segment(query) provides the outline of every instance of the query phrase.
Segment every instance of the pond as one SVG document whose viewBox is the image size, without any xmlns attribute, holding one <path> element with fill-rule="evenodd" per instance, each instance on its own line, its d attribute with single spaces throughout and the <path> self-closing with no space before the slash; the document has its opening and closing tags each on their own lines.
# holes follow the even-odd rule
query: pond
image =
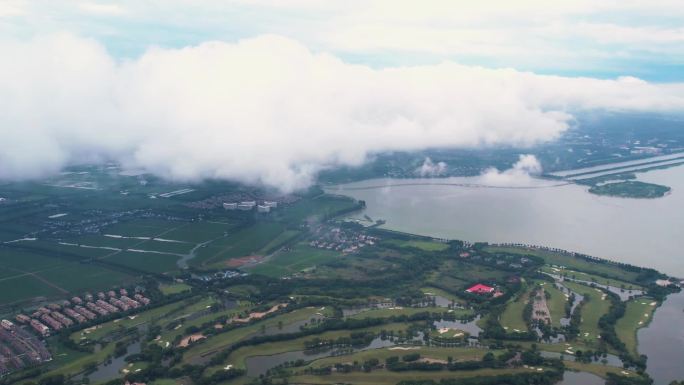
<svg viewBox="0 0 684 385">
<path fill-rule="evenodd" d="M 582 372 L 578 372 L 566 371 L 563 376 L 563 380 L 557 383 L 557 385 L 604 385 L 606 381 L 602 379 L 602 378 L 590 373 Z"/>
<path fill-rule="evenodd" d="M 479 315 L 473 320 L 468 322 L 458 321 L 460 320 L 452 321 L 444 320 L 434 321 L 433 325 L 438 329 L 445 328 L 459 329 L 468 333 L 474 337 L 478 337 L 482 329 L 477 325 L 477 321 L 479 321 L 480 317 Z"/>
<path fill-rule="evenodd" d="M 364 347 L 337 348 L 312 351 L 292 351 L 272 355 L 248 357 L 245 361 L 248 376 L 256 377 L 279 365 L 292 361 L 303 360 L 307 362 L 322 358 L 334 356 L 350 354 L 355 352 L 394 346 L 398 344 L 394 340 L 377 337 L 368 345 Z M 422 340 L 422 335 L 416 338 L 417 342 Z"/>
<path fill-rule="evenodd" d="M 141 349 L 141 345 L 140 341 L 137 341 L 128 346 L 126 355 L 112 359 L 110 363 L 103 363 L 97 366 L 97 369 L 93 372 L 89 374 L 80 376 L 80 378 L 86 377 L 90 379 L 91 383 L 105 382 L 120 377 L 122 371 L 128 364 L 125 359 L 128 355 L 140 353 Z"/>
</svg>

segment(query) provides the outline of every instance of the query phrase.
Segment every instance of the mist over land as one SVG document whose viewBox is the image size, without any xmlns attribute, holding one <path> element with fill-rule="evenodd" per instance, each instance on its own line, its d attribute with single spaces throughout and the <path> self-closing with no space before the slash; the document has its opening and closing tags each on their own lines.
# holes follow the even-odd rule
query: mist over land
<svg viewBox="0 0 684 385">
<path fill-rule="evenodd" d="M 213 41 L 177 49 L 150 48 L 139 57 L 124 60 L 113 57 L 98 41 L 69 34 L 57 34 L 19 41 L 0 41 L 0 49 L 13 59 L 0 62 L 0 97 L 4 112 L 0 118 L 3 139 L 0 143 L 0 178 L 7 180 L 27 180 L 53 175 L 68 165 L 112 161 L 175 181 L 200 181 L 204 179 L 223 179 L 275 187 L 287 191 L 312 185 L 319 171 L 338 166 L 360 166 L 372 154 L 393 151 L 414 151 L 429 148 L 485 148 L 495 146 L 529 146 L 555 140 L 574 123 L 573 113 L 585 111 L 674 112 L 684 108 L 684 86 L 680 84 L 659 84 L 628 77 L 607 80 L 543 75 L 509 69 L 490 69 L 447 61 L 434 65 L 375 68 L 349 63 L 329 53 L 312 51 L 294 39 L 268 35 L 232 42 Z"/>
</svg>

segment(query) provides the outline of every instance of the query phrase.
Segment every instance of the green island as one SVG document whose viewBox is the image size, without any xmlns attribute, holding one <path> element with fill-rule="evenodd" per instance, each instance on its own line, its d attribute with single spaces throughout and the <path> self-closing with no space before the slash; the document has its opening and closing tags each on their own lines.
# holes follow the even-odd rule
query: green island
<svg viewBox="0 0 684 385">
<path fill-rule="evenodd" d="M 639 198 L 650 199 L 663 197 L 670 192 L 671 188 L 667 186 L 637 181 L 627 180 L 629 181 L 613 182 L 593 186 L 589 188 L 589 192 L 593 194 L 625 198 Z"/>
<path fill-rule="evenodd" d="M 3 186 L 3 195 L 10 197 L 0 218 L 0 312 L 13 336 L 0 335 L 2 346 L 17 352 L 23 346 L 7 343 L 17 338 L 32 345 L 33 350 L 7 366 L 0 384 L 53 385 L 144 383 L 158 385 L 299 384 L 554 384 L 571 372 L 586 372 L 614 384 L 649 384 L 646 358 L 638 354 L 637 330 L 645 326 L 666 296 L 679 290 L 677 283 L 654 269 L 615 263 L 568 251 L 528 245 L 493 244 L 439 239 L 390 231 L 345 220 L 345 215 L 364 208 L 365 202 L 325 193 L 317 188 L 289 195 L 224 183 L 210 183 L 187 191 L 157 179 L 142 185 L 136 178 L 119 176 L 96 169 L 84 169 L 47 184 L 18 183 Z M 230 202 L 257 201 L 260 208 L 234 209 Z M 39 335 L 33 321 L 46 325 L 45 335 Z M 93 189 L 65 188 L 88 182 Z"/>
</svg>

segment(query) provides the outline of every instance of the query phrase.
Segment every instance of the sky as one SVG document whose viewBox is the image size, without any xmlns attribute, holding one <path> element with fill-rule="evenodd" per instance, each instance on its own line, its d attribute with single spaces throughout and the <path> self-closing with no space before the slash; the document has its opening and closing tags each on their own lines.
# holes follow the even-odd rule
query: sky
<svg viewBox="0 0 684 385">
<path fill-rule="evenodd" d="M 39 0 L 3 0 L 0 4 L 0 30 L 4 36 L 26 37 L 64 31 L 97 39 L 116 57 L 137 57 L 151 46 L 178 48 L 211 40 L 233 41 L 265 34 L 274 34 L 298 40 L 312 50 L 332 53 L 346 61 L 379 67 L 400 65 L 435 64 L 445 60 L 496 68 L 507 67 L 547 74 L 603 77 L 633 76 L 652 81 L 684 81 L 684 8 L 679 0 L 570 0 L 545 1 L 537 0 L 497 0 L 487 1 L 441 0 L 414 1 L 398 0 L 232 0 L 220 1 L 198 0 L 127 0 L 121 1 Z"/>
<path fill-rule="evenodd" d="M 577 112 L 595 110 L 680 113 L 684 108 L 684 10 L 679 1 L 499 1 L 265 0 L 208 1 L 204 0 L 61 1 L 2 0 L 0 4 L 0 100 L 4 110 L 0 117 L 0 180 L 36 179 L 53 174 L 71 164 L 112 160 L 174 180 L 226 179 L 272 186 L 288 191 L 312 184 L 319 170 L 340 165 L 360 165 L 376 152 L 417 150 L 433 147 L 529 146 L 555 139 L 572 125 Z M 424 173 L 439 172 L 440 165 L 426 163 Z"/>
</svg>

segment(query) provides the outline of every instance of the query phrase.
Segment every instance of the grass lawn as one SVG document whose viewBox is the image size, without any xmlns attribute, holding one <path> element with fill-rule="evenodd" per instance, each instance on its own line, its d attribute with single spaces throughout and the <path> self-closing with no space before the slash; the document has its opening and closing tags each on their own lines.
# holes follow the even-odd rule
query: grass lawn
<svg viewBox="0 0 684 385">
<path fill-rule="evenodd" d="M 637 332 L 639 328 L 647 326 L 650 321 L 657 306 L 656 302 L 652 298 L 642 297 L 627 302 L 625 315 L 616 322 L 616 331 L 620 340 L 625 343 L 629 352 L 638 357 L 637 344 Z"/>
<path fill-rule="evenodd" d="M 566 359 L 564 362 L 565 365 L 568 370 L 591 373 L 603 378 L 607 378 L 607 373 L 612 373 L 624 376 L 637 376 L 634 372 L 620 368 L 612 366 L 604 365 L 598 363 L 594 363 L 590 364 L 577 362 Z M 623 373 L 627 372 L 628 374 Z"/>
<path fill-rule="evenodd" d="M 170 285 L 164 284 L 160 285 L 159 289 L 164 295 L 168 295 L 180 293 L 191 290 L 191 286 L 188 285 L 183 283 L 175 283 Z"/>
<path fill-rule="evenodd" d="M 427 251 L 443 251 L 449 248 L 449 245 L 445 243 L 431 241 L 419 240 L 410 240 L 406 241 L 400 240 L 389 240 L 388 242 L 401 247 L 412 247 Z"/>
<path fill-rule="evenodd" d="M 95 265 L 89 264 L 69 263 L 55 269 L 51 269 L 38 273 L 41 277 L 58 286 L 73 293 L 78 293 L 88 290 L 94 291 L 107 289 L 120 284 L 135 282 L 135 278 L 124 273 Z"/>
<path fill-rule="evenodd" d="M 185 331 L 188 327 L 193 326 L 199 327 L 203 324 L 214 320 L 222 316 L 230 317 L 239 315 L 242 312 L 250 309 L 253 304 L 246 302 L 242 305 L 234 308 L 221 311 L 214 313 L 210 313 L 182 323 L 180 327 L 169 330 L 165 330 L 161 333 L 161 337 L 157 343 L 163 347 L 166 346 L 166 342 L 172 343 L 177 336 L 185 334 Z"/>
<path fill-rule="evenodd" d="M 224 333 L 219 334 L 208 339 L 199 344 L 193 346 L 183 354 L 183 362 L 188 363 L 200 357 L 204 354 L 210 352 L 220 349 L 256 334 L 260 332 L 261 328 L 277 327 L 280 321 L 285 326 L 297 322 L 310 319 L 316 312 L 320 312 L 320 308 L 307 308 L 300 309 L 248 325 L 249 326 L 240 327 Z M 298 349 L 289 349 L 293 351 Z"/>
<path fill-rule="evenodd" d="M 177 261 L 180 257 L 174 255 L 151 253 L 134 252 L 128 251 L 123 251 L 106 258 L 107 261 L 119 264 L 148 272 L 161 273 L 178 270 Z"/>
<path fill-rule="evenodd" d="M 259 254 L 265 255 L 273 252 L 277 249 L 286 244 L 298 236 L 303 232 L 294 230 L 286 230 L 266 244 L 259 252 Z"/>
<path fill-rule="evenodd" d="M 129 237 L 153 237 L 171 229 L 183 226 L 183 223 L 168 222 L 163 220 L 149 219 L 143 219 L 139 220 L 136 220 L 118 223 L 106 228 L 105 233 L 109 234 L 118 235 Z M 166 235 L 165 236 L 166 238 L 175 239 Z"/>
<path fill-rule="evenodd" d="M 551 314 L 552 325 L 555 326 L 560 327 L 560 319 L 565 317 L 565 306 L 567 299 L 563 293 L 552 284 L 546 283 L 543 287 L 546 292 L 550 294 L 551 298 L 547 301 L 547 305 Z"/>
<path fill-rule="evenodd" d="M 598 275 L 567 269 L 556 268 L 546 265 L 542 267 L 542 271 L 558 275 L 567 275 L 568 278 L 592 282 L 596 282 L 598 284 L 619 287 L 617 288 L 624 286 L 625 290 L 630 290 L 630 288 L 636 290 L 643 290 L 642 286 L 632 283 L 620 280 L 606 278 Z"/>
<path fill-rule="evenodd" d="M 236 232 L 214 242 L 204 248 L 200 249 L 197 256 L 189 261 L 192 266 L 209 265 L 215 267 L 225 267 L 225 262 L 232 258 L 247 256 L 257 253 L 265 246 L 274 239 L 278 237 L 285 229 L 285 225 L 281 223 L 271 222 L 259 222 L 251 226 L 241 229 Z"/>
<path fill-rule="evenodd" d="M 337 373 L 323 376 L 307 375 L 302 375 L 294 376 L 289 379 L 291 383 L 304 384 L 332 384 L 349 383 L 357 385 L 393 385 L 403 380 L 408 380 L 423 381 L 445 379 L 453 379 L 475 377 L 494 376 L 504 374 L 529 373 L 534 370 L 523 368 L 512 368 L 510 369 L 484 369 L 468 371 L 451 371 L 427 372 L 414 371 L 394 372 L 382 369 L 373 371 L 369 373 L 355 372 L 345 374 Z"/>
<path fill-rule="evenodd" d="M 3 305 L 40 296 L 51 297 L 57 297 L 63 294 L 35 277 L 26 275 L 17 277 L 7 278 L 0 279 L 0 305 Z"/>
<path fill-rule="evenodd" d="M 104 361 L 107 357 L 113 353 L 115 347 L 115 343 L 108 343 L 105 347 L 98 351 L 93 353 L 87 354 L 72 351 L 63 347 L 60 347 L 53 351 L 60 360 L 54 363 L 58 365 L 53 369 L 48 371 L 39 377 L 40 378 L 56 375 L 72 376 L 82 371 L 85 365 L 93 363 L 99 364 Z M 36 379 L 33 379 L 23 382 L 36 381 Z"/>
<path fill-rule="evenodd" d="M 357 361 L 362 362 L 376 357 L 380 362 L 384 362 L 386 358 L 394 356 L 402 356 L 411 353 L 419 353 L 422 358 L 431 358 L 435 359 L 446 360 L 451 357 L 456 361 L 462 361 L 481 360 L 484 355 L 491 350 L 486 349 L 472 348 L 447 348 L 420 346 L 418 349 L 406 350 L 386 348 L 367 350 L 348 355 L 343 356 L 343 358 L 337 357 L 328 357 L 319 359 L 312 362 L 307 366 L 318 368 L 328 366 L 341 361 L 346 362 Z"/>
<path fill-rule="evenodd" d="M 527 332 L 527 325 L 523 317 L 524 309 L 529 299 L 531 289 L 523 291 L 525 292 L 507 304 L 506 308 L 502 314 L 500 320 L 501 325 L 505 328 L 508 333 L 521 332 Z"/>
<path fill-rule="evenodd" d="M 232 353 L 224 364 L 210 368 L 209 371 L 220 370 L 224 367 L 226 363 L 231 364 L 238 368 L 245 368 L 245 359 L 249 357 L 258 356 L 271 355 L 286 352 L 303 350 L 306 342 L 314 338 L 329 339 L 333 339 L 344 336 L 349 336 L 350 333 L 357 332 L 371 332 L 378 333 L 382 330 L 398 332 L 406 330 L 408 325 L 403 323 L 394 323 L 390 324 L 382 325 L 372 327 L 354 330 L 346 330 L 330 331 L 315 335 L 308 336 L 292 340 L 260 344 L 241 348 Z M 407 353 L 398 350 L 394 355 L 402 355 Z"/>
<path fill-rule="evenodd" d="M 448 311 L 446 308 L 440 307 L 407 308 L 394 307 L 394 308 L 371 309 L 353 315 L 347 318 L 354 319 L 377 318 L 386 318 L 391 316 L 410 315 L 426 312 L 435 313 L 444 313 Z M 472 314 L 472 311 L 455 309 L 452 313 L 458 315 Z"/>
<path fill-rule="evenodd" d="M 322 264 L 338 257 L 340 253 L 336 251 L 321 249 L 311 247 L 304 243 L 300 243 L 288 251 L 282 251 L 273 255 L 266 261 L 255 266 L 250 269 L 254 274 L 261 274 L 273 277 L 278 277 L 299 272 L 306 268 Z"/>
<path fill-rule="evenodd" d="M 201 221 L 203 222 L 193 222 L 164 234 L 161 238 L 179 240 L 194 243 L 200 243 L 223 236 L 226 232 L 230 232 L 235 226 L 233 223 L 227 222 Z"/>
<path fill-rule="evenodd" d="M 589 273 L 599 273 L 603 275 L 610 276 L 616 279 L 632 282 L 637 278 L 637 273 L 624 270 L 616 266 L 605 263 L 595 263 L 582 259 L 546 250 L 530 249 L 522 247 L 509 247 L 487 246 L 484 251 L 493 252 L 498 252 L 516 254 L 532 255 L 542 257 L 549 264 L 557 265 L 572 269 Z"/>
<path fill-rule="evenodd" d="M 588 296 L 589 300 L 581 309 L 582 321 L 580 325 L 580 333 L 578 340 L 585 342 L 587 345 L 596 347 L 600 330 L 598 326 L 598 322 L 601 317 L 608 312 L 610 306 L 610 302 L 607 298 L 603 298 L 605 294 L 597 289 L 567 281 L 563 283 L 569 289 L 585 296 L 585 301 Z"/>
<path fill-rule="evenodd" d="M 180 302 L 176 302 L 142 312 L 134 315 L 119 319 L 110 321 L 99 325 L 94 329 L 77 331 L 70 336 L 72 340 L 77 341 L 86 340 L 98 340 L 112 332 L 121 329 L 128 328 L 149 322 L 155 320 L 160 320 L 166 317 L 173 317 L 179 314 L 185 314 L 190 305 L 195 306 L 206 306 L 206 301 L 197 301 L 197 297 Z"/>
<path fill-rule="evenodd" d="M 150 383 L 152 385 L 178 385 L 182 383 L 177 380 L 178 379 L 157 379 Z"/>
<path fill-rule="evenodd" d="M 333 215 L 340 211 L 354 207 L 356 203 L 353 199 L 345 197 L 328 195 L 322 195 L 312 199 L 303 199 L 290 206 L 284 207 L 278 214 L 284 218 L 287 222 L 298 222 L 304 220 L 320 220 Z"/>
</svg>

